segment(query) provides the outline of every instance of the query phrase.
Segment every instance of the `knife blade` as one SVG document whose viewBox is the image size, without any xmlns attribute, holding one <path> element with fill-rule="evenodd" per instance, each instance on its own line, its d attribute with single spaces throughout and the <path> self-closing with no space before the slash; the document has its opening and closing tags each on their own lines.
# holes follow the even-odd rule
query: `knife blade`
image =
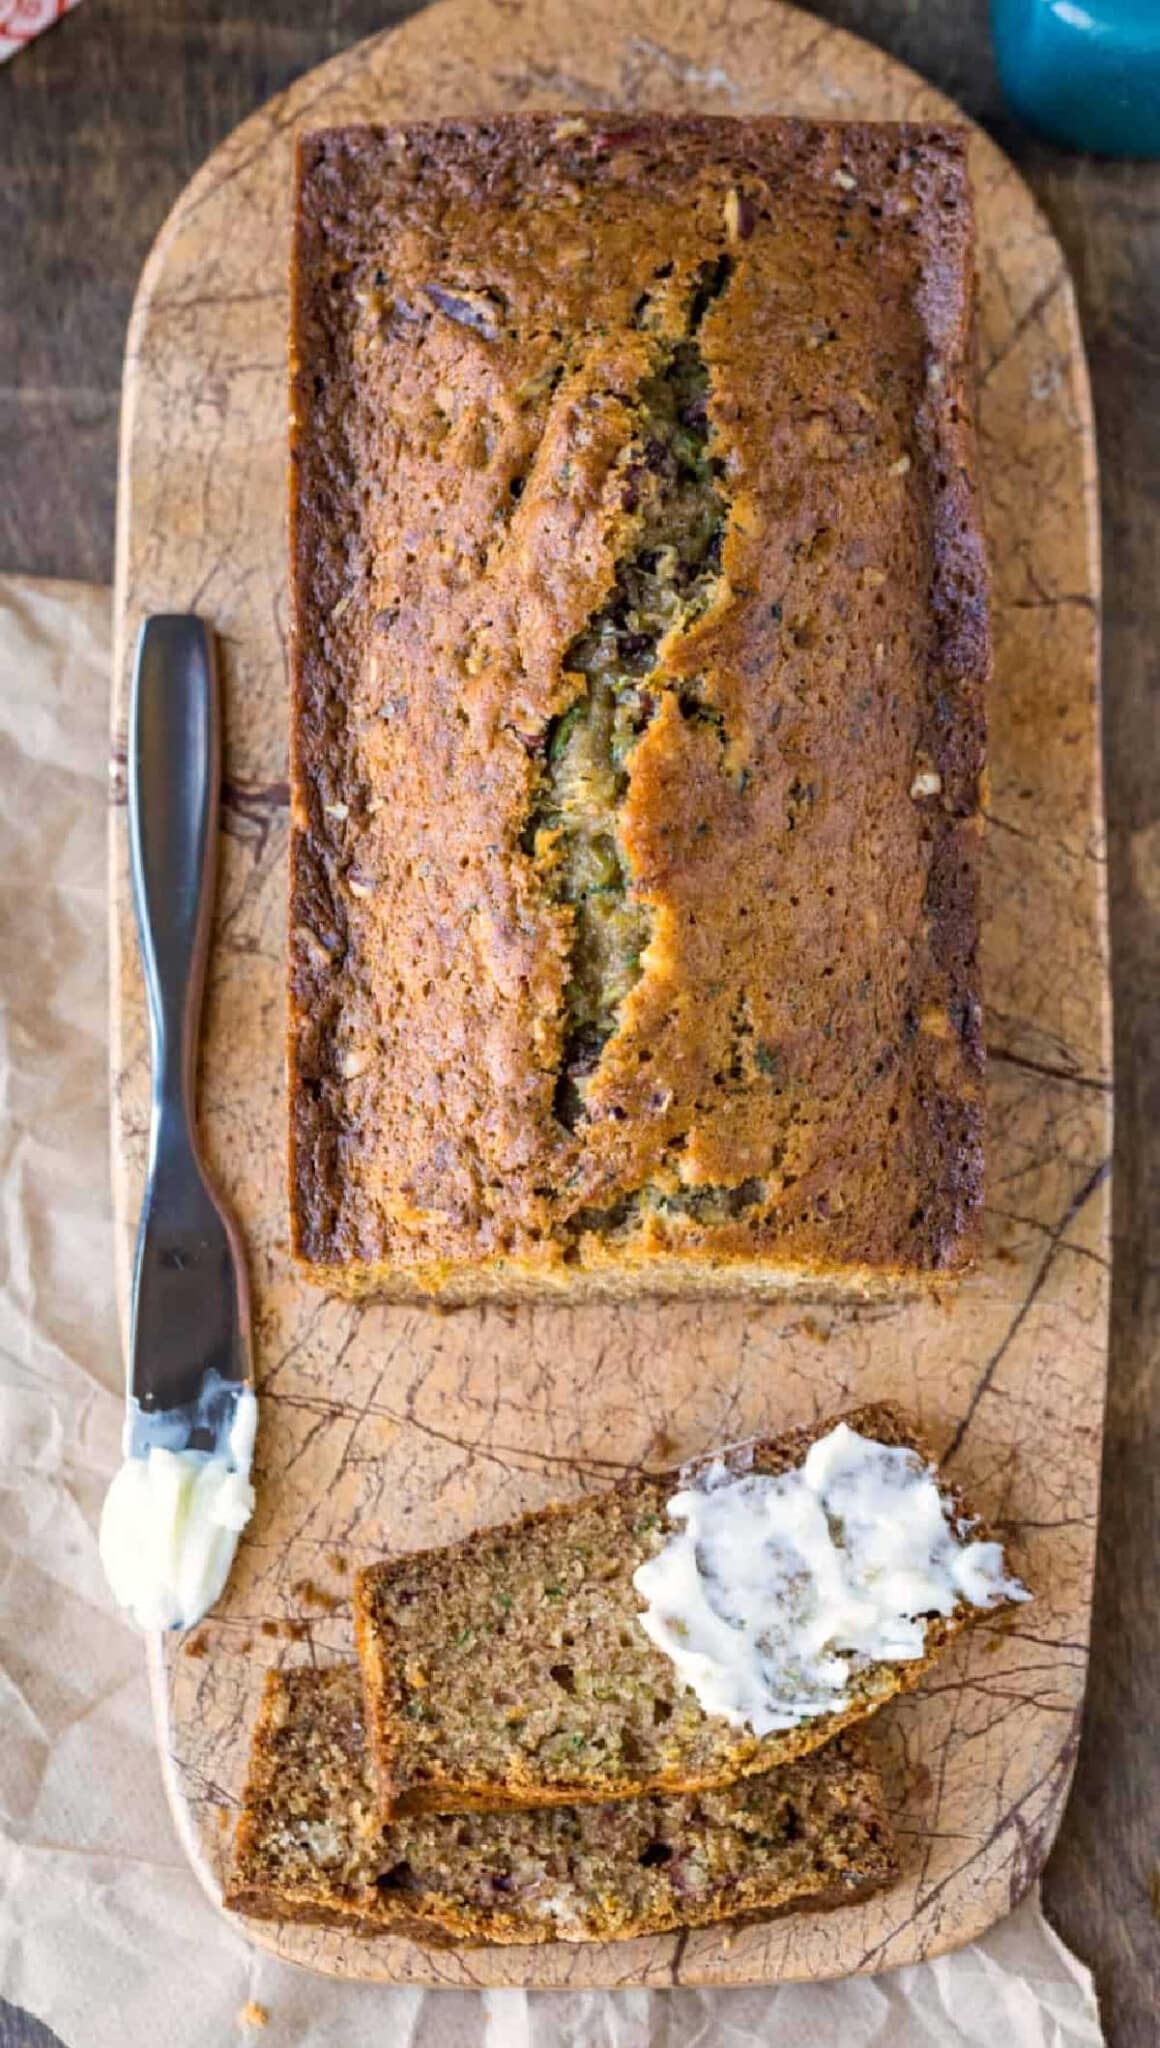
<svg viewBox="0 0 1160 2048">
<path fill-rule="evenodd" d="M 143 1627 L 188 1627 L 212 1606 L 224 1588 L 240 1532 L 254 1504 L 249 1474 L 257 1416 L 253 1381 L 249 1294 L 242 1240 L 210 1180 L 197 1133 L 196 1084 L 200 1020 L 213 905 L 221 763 L 220 690 L 212 636 L 203 621 L 189 614 L 148 617 L 139 636 L 130 711 L 128 786 L 131 880 L 150 1026 L 152 1085 L 148 1167 L 135 1254 L 123 1466 L 110 1485 L 101 1524 L 102 1557 L 115 1595 Z"/>
</svg>

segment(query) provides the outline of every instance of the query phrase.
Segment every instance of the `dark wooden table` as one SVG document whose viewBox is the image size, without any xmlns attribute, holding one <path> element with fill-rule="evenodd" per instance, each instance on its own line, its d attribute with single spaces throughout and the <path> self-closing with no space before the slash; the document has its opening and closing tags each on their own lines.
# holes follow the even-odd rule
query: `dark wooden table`
<svg viewBox="0 0 1160 2048">
<path fill-rule="evenodd" d="M 1008 149 L 1039 196 L 1074 266 L 1091 363 L 1102 460 L 1106 568 L 1105 713 L 1116 1019 L 1116 1236 L 1109 1401 L 1092 1672 L 1075 1789 L 1044 1883 L 1049 1913 L 1064 1938 L 1094 1968 L 1113 2048 L 1153 2048 L 1160 2039 L 1160 1097 L 1160 165 L 1097 163 L 1038 143 L 1005 115 L 989 50 L 985 0 L 817 0 L 814 11 L 879 43 L 950 93 Z M 88 0 L 0 74 L 0 568 L 105 581 L 112 575 L 117 420 L 122 344 L 134 284 L 150 241 L 182 185 L 219 140 L 262 100 L 344 45 L 413 11 L 408 0 L 217 0 Z M 0 2048 L 41 2048 L 50 2036 L 0 1999 Z"/>
</svg>

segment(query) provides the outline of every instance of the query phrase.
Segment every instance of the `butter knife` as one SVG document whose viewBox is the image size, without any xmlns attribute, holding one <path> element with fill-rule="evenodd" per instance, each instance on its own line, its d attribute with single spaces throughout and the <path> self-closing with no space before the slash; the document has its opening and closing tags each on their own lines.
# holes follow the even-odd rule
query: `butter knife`
<svg viewBox="0 0 1160 2048">
<path fill-rule="evenodd" d="M 213 906 L 221 757 L 220 694 L 212 634 L 191 614 L 148 617 L 139 636 L 130 711 L 128 797 L 132 889 L 150 1021 L 152 1091 L 148 1170 L 135 1254 L 123 1462 L 107 1493 L 100 1533 L 102 1561 L 117 1601 L 146 1629 L 188 1627 L 201 1618 L 222 1593 L 253 1501 L 250 1469 L 258 1411 L 253 1385 L 248 1284 L 240 1237 L 209 1180 L 196 1129 L 196 1081 L 200 1016 Z"/>
</svg>

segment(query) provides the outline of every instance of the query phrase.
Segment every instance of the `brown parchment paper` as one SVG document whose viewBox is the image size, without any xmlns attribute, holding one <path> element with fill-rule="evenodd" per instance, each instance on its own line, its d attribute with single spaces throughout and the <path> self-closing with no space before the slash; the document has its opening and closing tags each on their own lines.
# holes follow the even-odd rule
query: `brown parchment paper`
<svg viewBox="0 0 1160 2048">
<path fill-rule="evenodd" d="M 1035 1894 L 973 1947 L 872 1979 L 765 1989 L 547 1992 L 392 1989 L 315 1977 L 249 1945 L 211 1905 L 184 1860 L 164 1797 L 154 1744 L 142 1642 L 115 1613 L 101 1578 L 95 1535 L 102 1492 L 119 1458 L 122 1368 L 114 1302 L 112 1229 L 107 1170 L 106 762 L 110 611 L 108 593 L 83 586 L 0 577 L 0 1155 L 3 1159 L 0 1305 L 0 1993 L 50 2024 L 69 2048 L 195 2048 L 248 2039 L 279 2048 L 641 2048 L 784 2041 L 800 2048 L 895 2047 L 1088 2048 L 1102 2039 L 1089 1975 L 1047 1928 Z"/>
</svg>

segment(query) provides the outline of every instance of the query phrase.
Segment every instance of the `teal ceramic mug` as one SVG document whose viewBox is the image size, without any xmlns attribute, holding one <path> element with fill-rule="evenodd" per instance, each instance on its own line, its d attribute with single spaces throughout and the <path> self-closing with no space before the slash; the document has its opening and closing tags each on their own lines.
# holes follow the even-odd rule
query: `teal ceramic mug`
<svg viewBox="0 0 1160 2048">
<path fill-rule="evenodd" d="M 993 38 L 1002 87 L 1014 110 L 1033 126 L 1054 139 L 1103 155 L 1160 157 L 1160 0 L 990 0 Z"/>
</svg>

